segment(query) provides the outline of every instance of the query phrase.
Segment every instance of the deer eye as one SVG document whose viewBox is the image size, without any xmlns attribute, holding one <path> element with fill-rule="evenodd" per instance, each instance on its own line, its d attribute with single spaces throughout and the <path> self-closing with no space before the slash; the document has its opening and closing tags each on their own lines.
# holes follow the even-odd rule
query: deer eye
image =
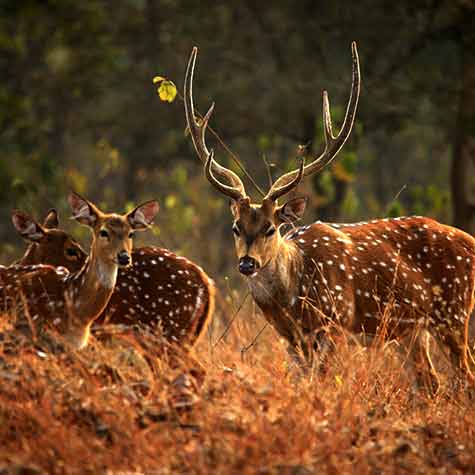
<svg viewBox="0 0 475 475">
<path fill-rule="evenodd" d="M 107 238 L 109 237 L 109 233 L 106 230 L 102 229 L 101 231 L 100 229 L 99 235 L 100 237 Z"/>
<path fill-rule="evenodd" d="M 69 257 L 73 257 L 77 258 L 79 255 L 77 250 L 73 248 L 67 248 L 65 251 L 66 255 Z"/>
<path fill-rule="evenodd" d="M 232 230 L 235 235 L 235 236 L 239 236 L 240 234 L 240 232 L 238 227 L 235 223 L 235 225 L 233 225 Z"/>
<path fill-rule="evenodd" d="M 131 240 L 135 235 L 135 232 L 130 232 L 128 236 Z"/>
<path fill-rule="evenodd" d="M 275 226 L 270 226 L 266 232 L 265 231 L 265 236 L 267 237 L 271 237 L 276 231 L 276 230 Z"/>
</svg>

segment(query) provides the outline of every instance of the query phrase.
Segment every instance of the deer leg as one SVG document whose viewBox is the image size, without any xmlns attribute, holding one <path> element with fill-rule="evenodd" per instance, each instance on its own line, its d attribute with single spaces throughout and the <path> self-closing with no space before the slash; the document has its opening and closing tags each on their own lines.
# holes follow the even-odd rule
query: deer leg
<svg viewBox="0 0 475 475">
<path fill-rule="evenodd" d="M 471 315 L 473 308 L 464 315 L 464 363 L 466 370 L 467 375 L 471 382 L 475 384 L 475 377 L 472 372 L 470 368 L 470 363 L 475 366 L 475 359 L 473 354 L 473 350 L 475 350 L 475 345 L 470 349 L 471 329 L 470 323 L 471 319 Z"/>
<path fill-rule="evenodd" d="M 313 337 L 312 341 L 313 345 L 312 349 L 312 353 L 314 357 L 317 368 L 320 373 L 325 374 L 328 369 L 328 364 L 332 354 L 335 352 L 335 345 L 332 333 L 328 329 L 324 329 L 317 332 L 317 334 Z"/>
<path fill-rule="evenodd" d="M 287 351 L 294 364 L 306 375 L 315 370 L 319 373 L 325 374 L 327 368 L 328 358 L 333 352 L 335 348 L 332 338 L 328 335 L 328 331 L 324 329 L 316 332 L 309 332 L 299 338 L 296 343 L 288 343 Z"/>
<path fill-rule="evenodd" d="M 294 367 L 298 368 L 300 370 L 305 374 L 308 374 L 309 363 L 308 359 L 302 349 L 290 343 L 287 347 L 287 352 L 290 357 Z"/>
<path fill-rule="evenodd" d="M 449 351 L 451 363 L 460 379 L 462 382 L 466 377 L 472 384 L 475 382 L 475 378 L 471 370 L 469 359 L 472 359 L 468 345 L 467 334 L 467 330 L 466 332 L 467 325 L 465 325 L 465 331 L 456 332 L 452 328 L 450 332 L 445 333 L 442 339 Z"/>
<path fill-rule="evenodd" d="M 437 372 L 432 360 L 430 352 L 431 335 L 427 330 L 423 329 L 416 334 L 413 343 L 413 353 L 416 366 L 418 384 L 422 387 L 426 387 L 432 395 L 436 395 L 440 388 L 440 380 Z"/>
</svg>

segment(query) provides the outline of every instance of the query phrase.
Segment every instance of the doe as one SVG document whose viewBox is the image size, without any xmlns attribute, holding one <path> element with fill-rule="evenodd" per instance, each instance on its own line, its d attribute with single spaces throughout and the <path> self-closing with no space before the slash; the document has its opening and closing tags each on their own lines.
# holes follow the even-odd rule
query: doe
<svg viewBox="0 0 475 475">
<path fill-rule="evenodd" d="M 94 204 L 75 193 L 70 193 L 69 200 L 74 219 L 92 229 L 93 237 L 90 254 L 85 263 L 77 272 L 69 273 L 64 268 L 47 265 L 14 265 L 0 270 L 0 311 L 17 317 L 17 325 L 30 327 L 32 332 L 40 334 L 48 327 L 53 327 L 74 348 L 79 349 L 87 345 L 91 325 L 103 311 L 112 296 L 119 268 L 131 266 L 132 239 L 135 231 L 143 231 L 149 227 L 158 211 L 158 202 L 148 201 L 125 215 L 103 213 Z"/>
<path fill-rule="evenodd" d="M 106 323 L 127 325 L 140 324 L 152 327 L 159 326 L 163 335 L 168 341 L 189 349 L 197 344 L 200 337 L 204 334 L 214 309 L 215 285 L 201 267 L 191 261 L 168 250 L 155 247 L 143 247 L 132 250 L 132 266 L 119 270 L 114 291 L 107 306 L 95 321 L 95 325 L 101 325 Z M 83 266 L 86 260 L 87 254 L 71 236 L 59 227 L 59 219 L 55 210 L 50 210 L 42 226 L 27 214 L 14 210 L 12 214 L 12 221 L 19 234 L 30 243 L 24 255 L 17 263 L 21 265 L 36 264 L 47 264 L 66 267 L 70 272 L 74 272 Z"/>
</svg>

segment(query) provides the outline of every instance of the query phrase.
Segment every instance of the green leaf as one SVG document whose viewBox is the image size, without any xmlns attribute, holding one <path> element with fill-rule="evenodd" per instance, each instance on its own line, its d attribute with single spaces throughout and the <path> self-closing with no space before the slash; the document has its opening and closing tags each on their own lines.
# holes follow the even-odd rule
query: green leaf
<svg viewBox="0 0 475 475">
<path fill-rule="evenodd" d="M 405 212 L 403 205 L 398 201 L 396 200 L 391 203 L 390 204 L 386 213 L 386 217 L 391 218 L 402 216 L 406 213 Z"/>
</svg>

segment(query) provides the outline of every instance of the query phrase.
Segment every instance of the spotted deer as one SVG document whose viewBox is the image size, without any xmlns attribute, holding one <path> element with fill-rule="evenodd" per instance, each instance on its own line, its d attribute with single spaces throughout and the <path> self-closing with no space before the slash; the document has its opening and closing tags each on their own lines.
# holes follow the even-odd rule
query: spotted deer
<svg viewBox="0 0 475 475">
<path fill-rule="evenodd" d="M 331 346 L 329 335 L 336 328 L 358 333 L 374 334 L 391 307 L 388 332 L 395 337 L 419 330 L 421 335 L 431 334 L 449 350 L 453 364 L 473 379 L 469 364 L 470 354 L 467 345 L 468 320 L 474 304 L 475 260 L 475 239 L 462 231 L 424 217 L 381 219 L 349 224 L 315 223 L 295 228 L 281 235 L 285 225 L 293 224 L 303 216 L 308 201 L 299 196 L 279 205 L 278 200 L 296 188 L 303 177 L 317 172 L 332 161 L 350 135 L 357 107 L 360 85 L 359 61 L 355 42 L 352 47 L 352 88 L 343 124 L 338 134 L 334 137 L 327 92 L 323 92 L 324 152 L 306 165 L 303 159 L 298 169 L 282 175 L 272 186 L 260 203 L 252 203 L 239 176 L 216 162 L 205 141 L 206 130 L 214 105 L 200 121 L 195 118 L 192 88 L 197 49 L 193 49 L 186 72 L 184 91 L 186 121 L 196 153 L 205 165 L 205 174 L 212 186 L 231 199 L 231 210 L 234 220 L 232 227 L 240 273 L 246 276 L 253 297 L 265 318 L 289 344 L 291 350 L 299 349 L 310 361 L 315 350 Z M 416 338 L 416 356 L 420 358 L 432 383 L 438 387 L 437 373 L 430 359 L 428 338 Z"/>
<path fill-rule="evenodd" d="M 169 341 L 188 348 L 193 347 L 204 333 L 214 309 L 214 283 L 199 266 L 187 259 L 167 250 L 154 247 L 143 247 L 132 250 L 132 267 L 119 269 L 114 291 L 105 309 L 94 323 L 99 326 L 105 323 L 130 325 L 139 324 L 150 326 L 160 326 L 164 336 Z M 40 225 L 31 217 L 15 209 L 12 213 L 12 221 L 19 234 L 30 243 L 25 254 L 16 264 L 49 264 L 55 266 L 62 266 L 73 272 L 84 265 L 87 255 L 78 243 L 67 233 L 59 227 L 58 214 L 53 210 L 49 211 L 44 223 Z"/>
<path fill-rule="evenodd" d="M 29 244 L 22 258 L 14 264 L 24 266 L 42 264 L 46 264 L 58 267 L 65 267 L 71 272 L 76 272 L 80 270 L 86 261 L 87 254 L 76 240 L 66 232 L 58 228 L 59 224 L 58 214 L 55 209 L 50 209 L 41 225 L 28 215 L 18 210 L 12 210 L 12 221 L 17 231 Z"/>
<path fill-rule="evenodd" d="M 74 193 L 70 193 L 69 200 L 74 220 L 91 228 L 93 235 L 90 255 L 78 272 L 68 273 L 65 268 L 48 265 L 14 265 L 0 270 L 0 312 L 11 314 L 17 318 L 17 326 L 30 329 L 34 335 L 41 334 L 48 327 L 54 328 L 74 348 L 79 349 L 87 345 L 91 325 L 101 314 L 112 296 L 119 268 L 131 266 L 132 240 L 135 231 L 142 231 L 148 229 L 158 211 L 158 204 L 155 200 L 145 203 L 125 215 L 103 213 L 94 204 Z M 37 237 L 33 231 L 32 238 Z"/>
</svg>

